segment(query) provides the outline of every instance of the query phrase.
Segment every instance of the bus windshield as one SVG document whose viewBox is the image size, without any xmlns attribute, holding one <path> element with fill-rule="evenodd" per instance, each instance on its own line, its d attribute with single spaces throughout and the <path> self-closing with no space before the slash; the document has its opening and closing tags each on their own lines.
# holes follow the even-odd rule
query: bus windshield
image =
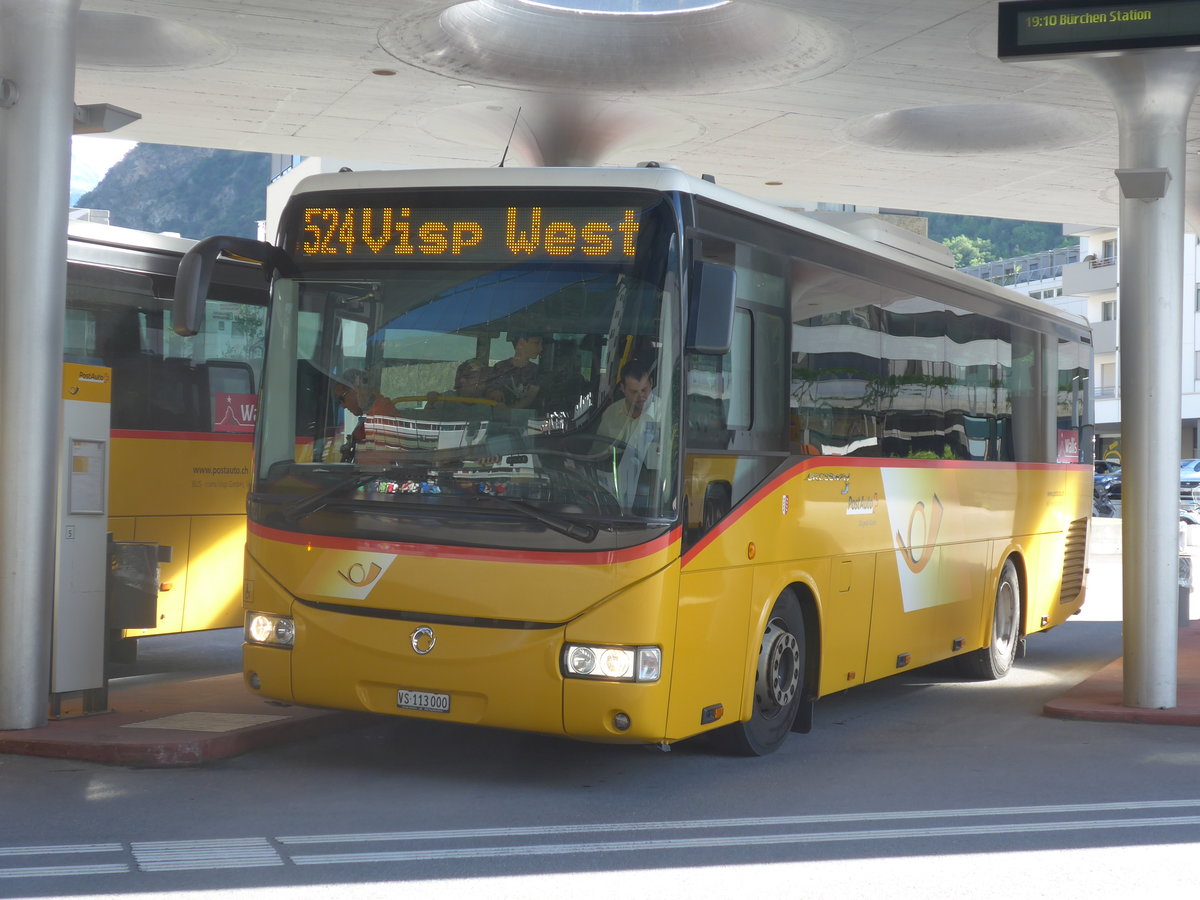
<svg viewBox="0 0 1200 900">
<path fill-rule="evenodd" d="M 275 282 L 251 516 L 286 529 L 373 539 L 568 550 L 597 542 L 632 543 L 668 526 L 676 515 L 678 429 L 670 425 L 677 410 L 678 252 L 674 214 L 661 197 L 620 198 L 637 225 L 625 254 L 528 253 L 526 259 L 431 253 L 416 260 L 382 264 L 377 258 L 317 259 Z M 439 218 L 487 224 L 521 212 L 518 198 L 498 198 L 485 208 L 474 196 L 466 213 L 441 197 L 435 206 Z M 551 248 L 550 229 L 567 236 L 580 216 L 600 221 L 613 204 L 606 200 L 604 208 L 539 206 L 547 248 Z M 321 207 L 320 229 L 331 229 L 340 209 Z"/>
</svg>

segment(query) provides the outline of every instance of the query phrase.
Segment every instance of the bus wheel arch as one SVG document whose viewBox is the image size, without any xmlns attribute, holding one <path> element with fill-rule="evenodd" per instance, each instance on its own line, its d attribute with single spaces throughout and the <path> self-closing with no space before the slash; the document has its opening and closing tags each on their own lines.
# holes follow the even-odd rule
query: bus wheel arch
<svg viewBox="0 0 1200 900">
<path fill-rule="evenodd" d="M 1006 676 L 1017 659 L 1022 656 L 1025 630 L 1026 580 L 1022 556 L 1012 552 L 1004 560 L 999 571 L 992 600 L 988 641 L 982 648 L 960 657 L 962 671 L 969 678 L 989 681 L 998 680 Z"/>
<path fill-rule="evenodd" d="M 727 752 L 745 756 L 763 756 L 775 751 L 798 725 L 805 731 L 811 726 L 812 667 L 810 662 L 809 619 L 813 612 L 806 613 L 796 590 L 789 587 L 779 595 L 767 616 L 755 662 L 755 682 L 749 717 L 713 732 L 712 736 L 717 745 Z"/>
</svg>

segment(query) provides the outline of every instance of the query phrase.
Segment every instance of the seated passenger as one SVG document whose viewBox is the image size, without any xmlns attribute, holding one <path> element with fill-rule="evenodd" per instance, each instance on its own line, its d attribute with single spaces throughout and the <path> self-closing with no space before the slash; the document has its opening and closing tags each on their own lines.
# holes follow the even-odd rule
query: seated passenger
<svg viewBox="0 0 1200 900">
<path fill-rule="evenodd" d="M 379 385 L 380 377 L 378 370 L 347 369 L 337 380 L 334 386 L 334 397 L 346 410 L 358 418 L 342 448 L 342 461 L 376 462 L 380 452 L 402 449 L 399 439 L 399 412 L 393 402 L 381 393 Z"/>
<path fill-rule="evenodd" d="M 473 358 L 462 362 L 456 369 L 453 389 L 445 392 L 430 391 L 426 398 L 431 407 L 444 398 L 459 398 L 469 400 L 477 400 L 486 405 L 497 401 L 487 399 L 484 394 L 488 379 L 491 374 L 491 369 L 483 359 Z"/>
<path fill-rule="evenodd" d="M 337 380 L 334 387 L 334 398 L 355 416 L 397 415 L 397 410 L 392 401 L 381 393 L 379 385 L 380 377 L 378 369 L 365 370 L 353 368 L 345 371 Z"/>
<path fill-rule="evenodd" d="M 541 335 L 528 332 L 516 332 L 509 337 L 514 346 L 514 356 L 497 363 L 487 381 L 484 396 L 496 402 L 512 408 L 531 409 L 538 395 L 538 366 L 532 360 L 541 355 L 544 339 Z"/>
</svg>

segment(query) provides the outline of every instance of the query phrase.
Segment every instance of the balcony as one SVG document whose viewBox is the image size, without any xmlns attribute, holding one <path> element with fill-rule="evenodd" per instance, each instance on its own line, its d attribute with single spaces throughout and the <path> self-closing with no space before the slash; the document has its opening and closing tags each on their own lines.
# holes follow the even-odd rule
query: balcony
<svg viewBox="0 0 1200 900">
<path fill-rule="evenodd" d="M 1115 259 L 1107 258 L 1081 261 L 1063 266 L 1062 283 L 1064 295 L 1080 296 L 1115 291 L 1118 284 L 1118 267 Z"/>
</svg>

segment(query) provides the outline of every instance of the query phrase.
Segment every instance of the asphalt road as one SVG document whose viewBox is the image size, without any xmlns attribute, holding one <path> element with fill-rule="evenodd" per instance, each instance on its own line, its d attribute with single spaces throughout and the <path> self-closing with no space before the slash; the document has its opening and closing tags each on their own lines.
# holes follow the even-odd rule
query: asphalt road
<svg viewBox="0 0 1200 900">
<path fill-rule="evenodd" d="M 1119 580 L 1097 560 L 1086 613 L 1050 633 L 1030 638 L 1028 656 L 1003 683 L 963 683 L 935 669 L 915 670 L 820 701 L 813 734 L 793 736 L 777 754 L 761 759 L 726 758 L 700 740 L 669 751 L 575 743 L 545 737 L 384 718 L 362 727 L 187 769 L 141 770 L 0 754 L 0 897 L 121 896 L 388 897 L 723 897 L 735 892 L 770 891 L 803 898 L 886 895 L 932 897 L 1105 897 L 1129 890 L 1165 897 L 1192 897 L 1200 874 L 1200 728 L 1068 721 L 1041 716 L 1041 706 L 1121 654 Z M 237 667 L 236 631 L 143 647 L 139 677 L 176 677 Z"/>
</svg>

